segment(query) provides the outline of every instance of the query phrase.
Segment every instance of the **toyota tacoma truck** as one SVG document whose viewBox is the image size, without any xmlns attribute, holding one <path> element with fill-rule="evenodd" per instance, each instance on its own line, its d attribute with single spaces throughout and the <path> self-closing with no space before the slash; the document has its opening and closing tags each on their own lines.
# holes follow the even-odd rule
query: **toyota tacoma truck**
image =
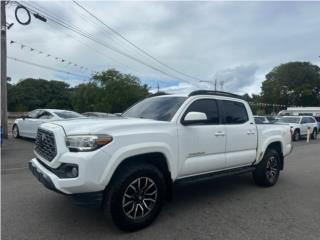
<svg viewBox="0 0 320 240">
<path fill-rule="evenodd" d="M 292 150 L 290 127 L 285 125 L 255 125 L 254 118 L 247 102 L 237 95 L 224 92 L 197 90 L 187 96 L 177 95 L 167 95 L 147 98 L 133 106 L 117 118 L 103 119 L 77 119 L 57 121 L 43 124 L 39 127 L 35 143 L 35 157 L 29 163 L 30 170 L 44 186 L 54 191 L 73 197 L 80 204 L 100 204 L 104 212 L 110 216 L 117 227 L 123 230 L 132 231 L 147 227 L 158 215 L 164 202 L 171 197 L 173 184 L 229 175 L 251 172 L 256 184 L 266 187 L 273 186 L 277 182 L 280 172 L 284 167 L 284 159 Z"/>
</svg>

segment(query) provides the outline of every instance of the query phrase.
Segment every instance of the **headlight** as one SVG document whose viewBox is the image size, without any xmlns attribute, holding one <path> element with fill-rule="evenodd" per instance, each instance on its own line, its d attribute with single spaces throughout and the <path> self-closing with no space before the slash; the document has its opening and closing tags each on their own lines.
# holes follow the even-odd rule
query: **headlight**
<svg viewBox="0 0 320 240">
<path fill-rule="evenodd" d="M 71 136 L 66 136 L 65 140 L 66 144 L 66 145 L 70 150 L 71 151 L 76 151 L 74 152 L 83 151 L 81 152 L 91 151 L 95 150 L 101 147 L 106 145 L 112 141 L 112 136 L 108 135 L 75 135 Z"/>
</svg>

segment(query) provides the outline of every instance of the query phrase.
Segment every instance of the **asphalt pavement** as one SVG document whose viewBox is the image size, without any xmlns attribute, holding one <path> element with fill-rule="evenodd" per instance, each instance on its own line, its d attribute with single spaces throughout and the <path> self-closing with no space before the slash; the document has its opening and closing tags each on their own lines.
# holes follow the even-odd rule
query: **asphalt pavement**
<svg viewBox="0 0 320 240">
<path fill-rule="evenodd" d="M 292 153 L 285 161 L 285 167 L 276 186 L 269 188 L 258 187 L 254 184 L 250 174 L 229 177 L 214 180 L 175 187 L 173 200 L 165 205 L 160 215 L 150 227 L 134 233 L 124 233 L 115 228 L 103 215 L 98 209 L 86 209 L 75 206 L 71 199 L 45 189 L 27 169 L 27 161 L 32 158 L 33 142 L 25 139 L 13 140 L 6 140 L 2 148 L 1 176 L 2 182 L 2 204 L 1 215 L 2 239 L 56 239 L 80 240 L 85 239 L 134 239 L 145 240 L 158 239 L 213 239 L 217 240 L 240 239 L 265 239 L 320 240 L 320 141 L 316 140 L 309 144 L 304 141 L 297 142 Z"/>
</svg>

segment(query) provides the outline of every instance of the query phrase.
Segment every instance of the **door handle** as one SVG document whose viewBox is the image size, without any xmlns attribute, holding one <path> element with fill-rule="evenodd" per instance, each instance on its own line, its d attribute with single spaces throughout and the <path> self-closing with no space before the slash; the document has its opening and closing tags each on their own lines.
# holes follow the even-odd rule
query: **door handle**
<svg viewBox="0 0 320 240">
<path fill-rule="evenodd" d="M 216 132 L 215 135 L 216 136 L 224 136 L 226 134 L 224 132 L 218 131 L 220 132 Z"/>
<path fill-rule="evenodd" d="M 247 130 L 247 135 L 254 135 L 256 133 L 253 131 L 249 130 L 248 132 Z"/>
</svg>

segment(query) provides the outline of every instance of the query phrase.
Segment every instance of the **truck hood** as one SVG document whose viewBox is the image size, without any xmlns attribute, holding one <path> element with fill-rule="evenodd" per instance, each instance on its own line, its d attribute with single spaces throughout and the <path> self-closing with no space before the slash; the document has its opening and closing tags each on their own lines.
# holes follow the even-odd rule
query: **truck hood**
<svg viewBox="0 0 320 240">
<path fill-rule="evenodd" d="M 142 125 L 143 126 L 153 124 L 151 125 L 158 124 L 163 124 L 168 122 L 166 122 L 147 119 L 127 118 L 118 117 L 120 118 L 100 119 L 102 118 L 85 118 L 65 120 L 61 120 L 48 123 L 48 124 L 52 124 L 57 125 L 62 127 L 67 135 L 91 134 L 110 134 L 114 131 L 120 128 L 124 129 L 126 128 L 130 128 L 134 127 L 135 128 Z M 45 126 L 46 124 L 42 125 Z"/>
</svg>

